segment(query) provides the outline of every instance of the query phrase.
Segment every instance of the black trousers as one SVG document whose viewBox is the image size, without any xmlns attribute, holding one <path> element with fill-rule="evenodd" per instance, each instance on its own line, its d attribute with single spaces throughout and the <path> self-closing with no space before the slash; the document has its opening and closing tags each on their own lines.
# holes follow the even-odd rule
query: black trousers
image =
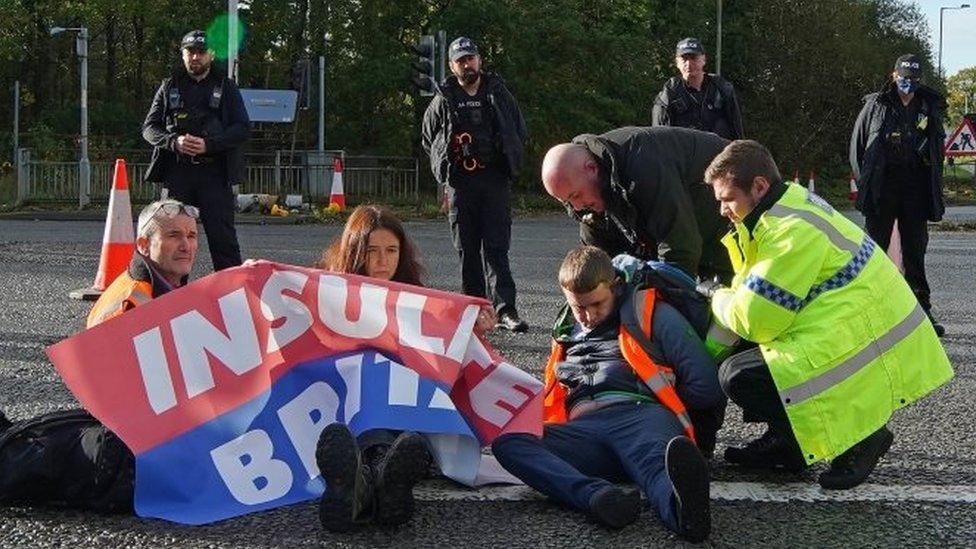
<svg viewBox="0 0 976 549">
<path fill-rule="evenodd" d="M 233 194 L 224 171 L 222 158 L 206 164 L 191 164 L 182 157 L 174 166 L 165 185 L 169 192 L 169 197 L 199 208 L 201 220 L 206 235 L 214 269 L 216 271 L 241 265 L 242 259 L 234 224 L 235 207 Z"/>
<path fill-rule="evenodd" d="M 743 410 L 743 421 L 751 423 L 767 423 L 770 429 L 782 438 L 791 441 L 799 457 L 799 448 L 769 369 L 758 347 L 754 347 L 748 350 L 742 351 L 731 356 L 722 363 L 719 369 L 719 382 L 725 394 Z"/>
<path fill-rule="evenodd" d="M 925 271 L 925 256 L 929 239 L 928 228 L 929 199 L 927 195 L 929 187 L 927 170 L 918 170 L 886 180 L 887 187 L 882 189 L 881 199 L 877 211 L 865 214 L 867 234 L 886 252 L 890 243 L 894 221 L 898 222 L 905 279 L 918 299 L 926 313 L 931 309 L 930 290 Z"/>
<path fill-rule="evenodd" d="M 516 305 L 516 288 L 510 267 L 508 254 L 511 240 L 511 185 L 505 177 L 490 178 L 483 176 L 476 179 L 468 179 L 456 188 L 448 186 L 449 221 L 454 247 L 458 251 L 461 263 L 462 290 L 467 295 L 490 298 L 497 313 L 517 314 Z"/>
</svg>

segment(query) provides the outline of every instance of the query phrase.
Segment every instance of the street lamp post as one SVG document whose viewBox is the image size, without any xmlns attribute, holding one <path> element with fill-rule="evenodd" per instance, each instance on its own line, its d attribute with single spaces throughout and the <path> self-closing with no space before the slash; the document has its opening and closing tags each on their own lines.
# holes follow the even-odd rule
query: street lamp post
<svg viewBox="0 0 976 549">
<path fill-rule="evenodd" d="M 89 36 L 87 27 L 70 28 L 58 27 L 52 27 L 49 32 L 53 36 L 66 31 L 75 31 L 79 33 L 76 39 L 76 52 L 80 61 L 80 136 L 79 143 L 80 147 L 79 172 L 79 208 L 83 208 L 90 203 L 91 176 L 88 146 L 88 47 Z"/>
<path fill-rule="evenodd" d="M 942 70 L 942 46 L 943 24 L 943 16 L 945 10 L 965 9 L 971 6 L 968 4 L 963 4 L 956 6 L 940 7 L 939 37 L 938 56 L 938 75 L 940 79 L 943 77 Z"/>
</svg>

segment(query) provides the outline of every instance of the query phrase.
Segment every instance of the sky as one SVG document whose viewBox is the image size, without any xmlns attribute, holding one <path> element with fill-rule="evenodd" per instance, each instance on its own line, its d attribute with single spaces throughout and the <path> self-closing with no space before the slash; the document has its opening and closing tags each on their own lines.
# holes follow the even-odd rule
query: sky
<svg viewBox="0 0 976 549">
<path fill-rule="evenodd" d="M 939 28 L 940 7 L 952 7 L 967 4 L 973 7 L 965 9 L 945 10 L 943 17 L 942 60 L 943 70 L 947 78 L 961 69 L 976 66 L 976 0 L 947 1 L 937 0 L 916 0 L 915 4 L 919 6 L 927 18 L 930 31 L 930 41 L 932 45 L 933 63 L 938 63 Z"/>
</svg>

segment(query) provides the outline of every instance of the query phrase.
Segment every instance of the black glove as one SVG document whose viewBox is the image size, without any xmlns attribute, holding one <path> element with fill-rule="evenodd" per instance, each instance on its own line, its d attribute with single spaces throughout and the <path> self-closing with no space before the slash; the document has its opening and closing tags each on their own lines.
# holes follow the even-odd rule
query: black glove
<svg viewBox="0 0 976 549">
<path fill-rule="evenodd" d="M 696 292 L 697 292 L 710 300 L 718 290 L 724 288 L 723 284 L 717 280 L 703 280 L 696 285 Z"/>
</svg>

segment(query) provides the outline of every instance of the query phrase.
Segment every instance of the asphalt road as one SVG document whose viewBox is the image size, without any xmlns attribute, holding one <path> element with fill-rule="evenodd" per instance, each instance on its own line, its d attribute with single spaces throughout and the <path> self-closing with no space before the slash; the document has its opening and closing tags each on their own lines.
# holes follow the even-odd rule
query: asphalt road
<svg viewBox="0 0 976 549">
<path fill-rule="evenodd" d="M 936 313 L 949 331 L 944 343 L 956 369 L 956 379 L 927 399 L 898 414 L 891 424 L 896 442 L 867 485 L 839 496 L 815 489 L 816 470 L 800 476 L 780 474 L 765 478 L 732 468 L 718 460 L 714 469 L 712 545 L 724 547 L 761 546 L 976 547 L 976 413 L 972 406 L 976 383 L 976 310 L 972 296 L 976 256 L 976 233 L 933 233 L 928 261 Z M 526 490 L 470 492 L 435 481 L 424 484 L 414 523 L 397 531 L 370 530 L 342 537 L 322 532 L 313 503 L 301 504 L 196 528 L 124 516 L 106 517 L 69 511 L 17 508 L 0 509 L 0 547 L 160 547 L 427 546 L 513 547 L 665 546 L 682 545 L 646 510 L 637 523 L 619 532 L 608 532 L 577 514 L 542 501 Z M 68 291 L 91 285 L 103 228 L 102 223 L 0 220 L 0 408 L 15 419 L 75 405 L 43 353 L 45 347 L 81 329 L 89 305 L 67 299 Z M 532 325 L 528 335 L 496 334 L 490 338 L 511 362 L 538 375 L 545 358 L 549 326 L 560 302 L 554 276 L 559 262 L 577 238 L 570 222 L 561 216 L 515 221 L 511 256 L 521 314 Z M 239 226 L 244 255 L 300 265 L 310 265 L 338 228 L 333 226 Z M 421 247 L 433 287 L 458 291 L 457 261 L 445 222 L 408 223 L 408 230 Z M 756 426 L 745 426 L 733 405 L 719 446 L 744 443 L 759 434 Z M 209 272 L 209 255 L 202 245 L 197 274 Z"/>
</svg>

